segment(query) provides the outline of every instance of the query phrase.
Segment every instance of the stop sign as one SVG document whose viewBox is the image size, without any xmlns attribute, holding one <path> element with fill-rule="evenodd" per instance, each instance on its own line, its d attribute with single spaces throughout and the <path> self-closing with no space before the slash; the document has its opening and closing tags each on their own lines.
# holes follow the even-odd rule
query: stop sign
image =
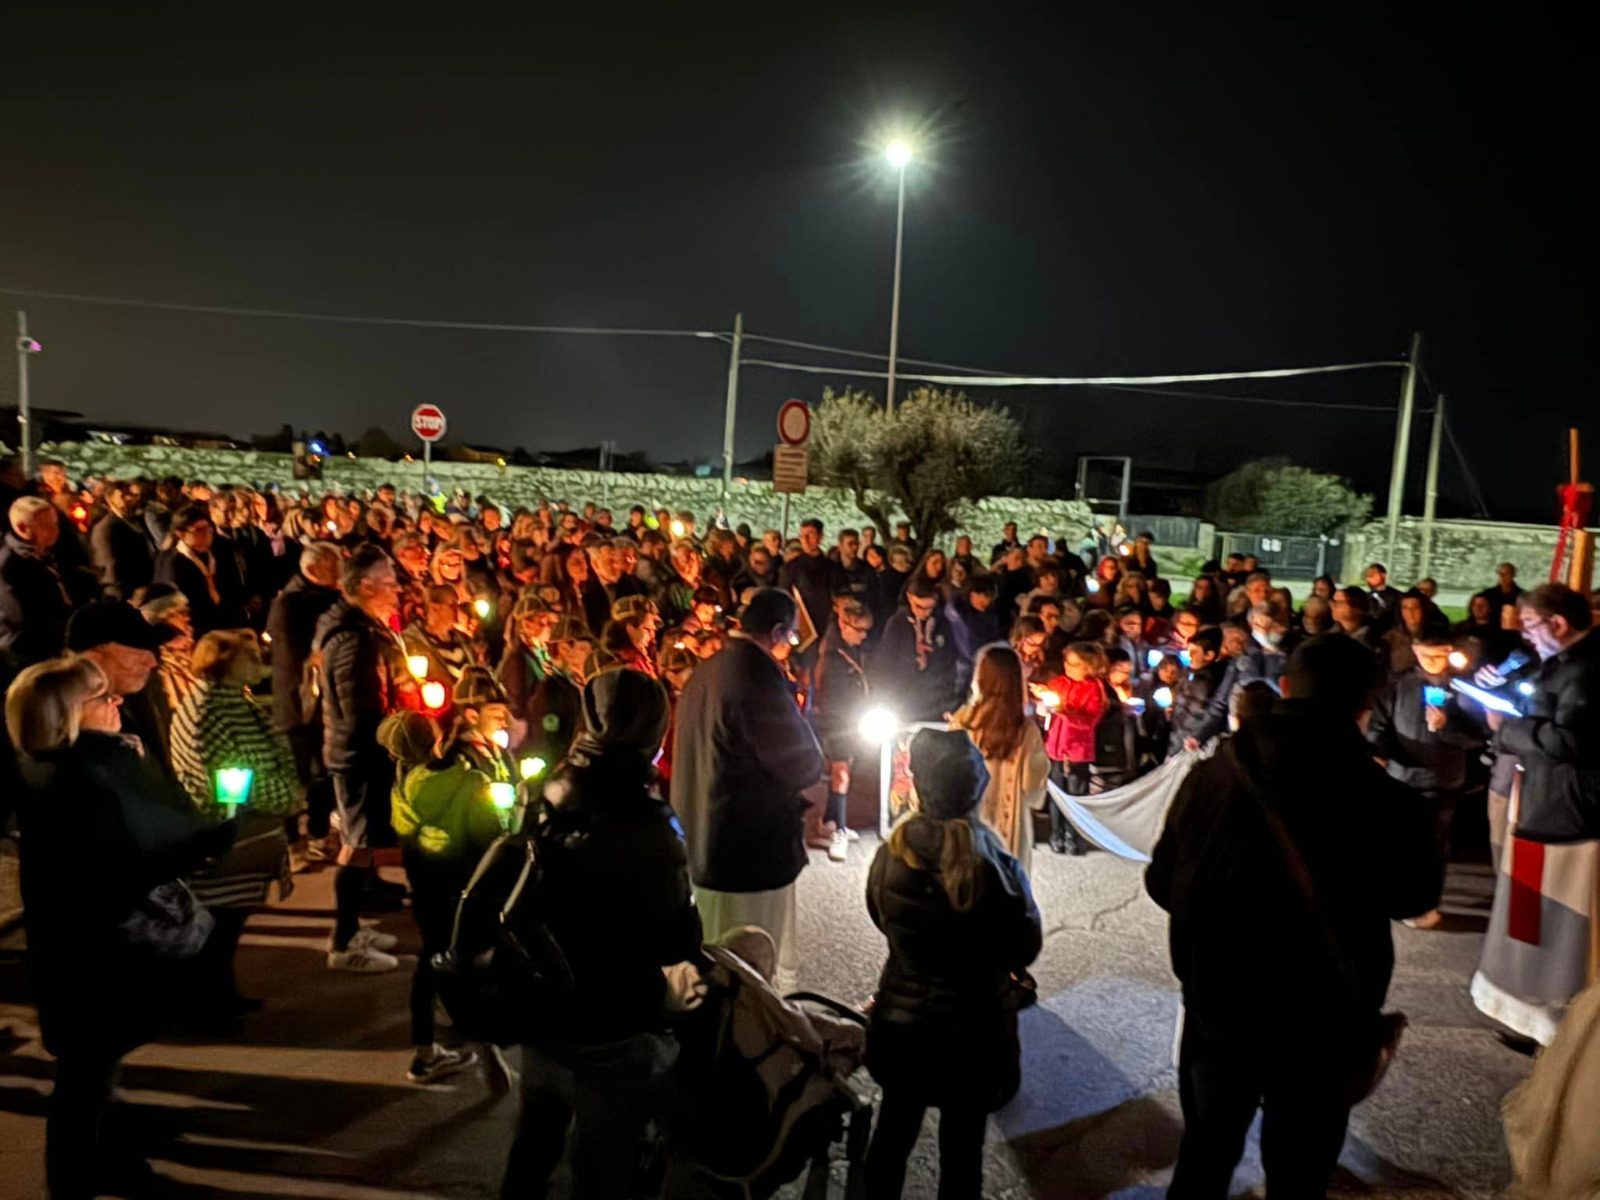
<svg viewBox="0 0 1600 1200">
<path fill-rule="evenodd" d="M 429 443 L 436 442 L 444 436 L 447 426 L 445 415 L 438 406 L 431 404 L 423 404 L 416 407 L 411 416 L 411 429 L 422 440 Z"/>
</svg>

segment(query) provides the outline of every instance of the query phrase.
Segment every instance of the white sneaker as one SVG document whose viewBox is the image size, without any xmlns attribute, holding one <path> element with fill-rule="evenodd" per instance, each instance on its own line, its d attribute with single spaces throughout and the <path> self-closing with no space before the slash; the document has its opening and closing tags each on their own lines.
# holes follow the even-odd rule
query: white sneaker
<svg viewBox="0 0 1600 1200">
<path fill-rule="evenodd" d="M 859 842 L 860 838 L 860 833 L 852 829 L 846 829 L 845 832 L 848 842 L 852 844 Z"/>
<path fill-rule="evenodd" d="M 381 952 L 391 951 L 398 943 L 398 939 L 395 935 L 383 932 L 374 927 L 362 927 L 351 938 L 347 949 L 368 949 Z"/>
<path fill-rule="evenodd" d="M 388 972 L 397 968 L 400 962 L 396 957 L 368 947 L 357 947 L 353 942 L 351 947 L 342 952 L 330 950 L 326 956 L 329 969 L 371 974 Z"/>
<path fill-rule="evenodd" d="M 839 829 L 832 835 L 827 853 L 830 860 L 836 862 L 846 862 L 849 840 L 847 830 Z"/>
<path fill-rule="evenodd" d="M 434 1045 L 432 1057 L 414 1056 L 406 1075 L 407 1080 L 414 1083 L 431 1083 L 477 1065 L 479 1058 L 473 1050 L 451 1050 Z"/>
</svg>

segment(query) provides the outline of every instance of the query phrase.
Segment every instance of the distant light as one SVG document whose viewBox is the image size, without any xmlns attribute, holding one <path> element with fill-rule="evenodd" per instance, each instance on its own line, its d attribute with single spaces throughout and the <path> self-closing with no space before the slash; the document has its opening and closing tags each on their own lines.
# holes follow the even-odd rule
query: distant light
<svg viewBox="0 0 1600 1200">
<path fill-rule="evenodd" d="M 421 697 L 424 704 L 429 710 L 441 710 L 446 704 L 446 692 L 442 683 L 430 679 L 421 686 Z"/>
<path fill-rule="evenodd" d="M 338 529 L 337 523 L 333 520 L 329 520 L 326 524 L 327 530 L 331 533 L 337 533 Z"/>
<path fill-rule="evenodd" d="M 264 632 L 260 635 L 263 645 L 271 646 L 272 638 L 270 632 Z"/>
<path fill-rule="evenodd" d="M 531 756 L 521 759 L 519 766 L 521 777 L 525 780 L 533 778 L 543 773 L 547 766 L 546 760 L 539 756 Z"/>
<path fill-rule="evenodd" d="M 347 457 L 352 460 L 356 460 L 358 455 L 353 451 L 347 451 Z"/>
<path fill-rule="evenodd" d="M 502 729 L 496 731 L 491 735 L 491 739 L 497 747 L 504 749 L 509 748 L 510 736 L 507 730 Z"/>
<path fill-rule="evenodd" d="M 473 610 L 480 619 L 486 619 L 492 614 L 492 605 L 488 599 L 480 597 L 473 602 Z"/>
<path fill-rule="evenodd" d="M 1526 697 L 1530 697 L 1535 694 L 1536 686 L 1531 680 L 1525 680 L 1518 683 L 1517 689 L 1520 694 Z"/>
<path fill-rule="evenodd" d="M 502 457 L 496 459 L 496 466 L 500 468 L 505 468 L 507 464 L 506 459 Z"/>
<path fill-rule="evenodd" d="M 675 519 L 671 521 L 670 528 L 671 533 L 674 538 L 682 538 L 686 532 L 686 527 L 682 521 Z"/>
<path fill-rule="evenodd" d="M 429 666 L 429 659 L 424 655 L 409 655 L 407 659 L 407 667 L 413 677 L 419 680 L 426 678 Z"/>
<path fill-rule="evenodd" d="M 512 783 L 496 781 L 490 784 L 490 795 L 494 807 L 501 810 L 510 810 L 514 805 L 517 791 Z"/>
<path fill-rule="evenodd" d="M 308 447 L 311 453 L 318 455 L 322 455 L 326 453 L 326 449 L 322 443 L 318 441 L 311 441 Z"/>
<path fill-rule="evenodd" d="M 1163 686 L 1157 689 L 1153 693 L 1152 698 L 1158 706 L 1163 709 L 1167 709 L 1171 707 L 1173 703 L 1173 695 L 1172 690 L 1168 687 Z"/>
<path fill-rule="evenodd" d="M 1095 579 L 1091 578 L 1086 581 L 1086 589 L 1089 594 L 1098 594 L 1101 589 L 1100 583 Z"/>
<path fill-rule="evenodd" d="M 894 737 L 899 728 L 899 720 L 892 711 L 884 707 L 874 707 L 866 711 L 859 720 L 859 732 L 866 741 L 876 744 L 882 744 Z"/>
<path fill-rule="evenodd" d="M 1131 555 L 1133 547 L 1128 543 L 1124 542 L 1118 546 L 1118 551 L 1121 556 L 1126 557 Z"/>
<path fill-rule="evenodd" d="M 1469 656 L 1465 653 L 1459 650 L 1455 650 L 1450 653 L 1448 659 L 1449 666 L 1456 670 L 1465 670 L 1470 664 Z"/>
<path fill-rule="evenodd" d="M 901 139 L 895 139 L 889 143 L 885 149 L 885 156 L 890 165 L 898 170 L 906 167 L 913 158 L 913 150 L 909 143 Z"/>
<path fill-rule="evenodd" d="M 1152 668 L 1158 666 L 1164 658 L 1164 651 L 1157 649 L 1151 649 L 1147 651 L 1147 665 Z"/>
</svg>

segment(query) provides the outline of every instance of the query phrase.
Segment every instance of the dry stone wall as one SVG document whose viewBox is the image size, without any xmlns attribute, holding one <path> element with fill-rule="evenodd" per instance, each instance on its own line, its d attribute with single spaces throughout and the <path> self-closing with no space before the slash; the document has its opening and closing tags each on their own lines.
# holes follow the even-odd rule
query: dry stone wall
<svg viewBox="0 0 1600 1200">
<path fill-rule="evenodd" d="M 1488 521 L 1449 520 L 1434 522 L 1430 572 L 1442 589 L 1473 591 L 1495 584 L 1495 567 L 1506 560 L 1516 565 L 1522 586 L 1531 586 L 1548 578 L 1558 534 L 1557 527 Z M 1393 554 L 1388 553 L 1387 522 L 1374 521 L 1347 537 L 1343 576 L 1358 581 L 1367 563 L 1382 562 L 1388 569 L 1391 581 L 1401 588 L 1409 586 L 1420 575 L 1422 524 L 1417 518 L 1402 518 Z"/>
<path fill-rule="evenodd" d="M 475 496 L 486 495 L 505 507 L 535 506 L 541 498 L 568 500 L 575 508 L 587 501 L 605 502 L 620 518 L 632 504 L 692 511 L 703 525 L 721 501 L 721 478 L 621 473 L 437 461 L 428 472 L 447 493 L 462 487 Z M 272 452 L 159 446 L 122 446 L 98 442 L 50 443 L 40 448 L 41 456 L 61 459 L 75 479 L 94 472 L 116 477 L 175 475 L 215 483 L 278 484 L 288 491 L 303 485 L 292 477 L 292 456 Z M 1075 541 L 1090 524 L 1089 507 L 1076 501 L 996 497 L 967 508 L 960 530 L 971 535 L 981 555 L 1000 538 L 1004 523 L 1014 520 L 1025 533 L 1043 531 Z M 318 490 L 338 489 L 358 494 L 387 482 L 405 490 L 421 491 L 424 485 L 423 464 L 373 459 L 332 458 L 325 460 L 323 481 L 309 485 Z M 782 527 L 783 499 L 766 481 L 734 481 L 728 494 L 727 513 L 731 524 L 746 522 L 756 531 Z M 861 525 L 866 521 L 845 490 L 815 487 L 791 501 L 790 534 L 804 517 L 819 517 L 830 530 Z"/>
</svg>

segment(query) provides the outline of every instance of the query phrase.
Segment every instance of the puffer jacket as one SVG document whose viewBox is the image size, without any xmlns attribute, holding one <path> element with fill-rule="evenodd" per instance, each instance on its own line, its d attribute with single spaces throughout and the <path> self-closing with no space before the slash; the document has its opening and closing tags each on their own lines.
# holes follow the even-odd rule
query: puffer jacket
<svg viewBox="0 0 1600 1200">
<path fill-rule="evenodd" d="M 1205 723 L 1208 709 L 1214 693 L 1221 684 L 1228 667 L 1226 660 L 1217 660 L 1202 668 L 1193 669 L 1176 689 L 1171 718 L 1171 732 L 1168 749 L 1169 755 L 1182 752 L 1186 738 L 1196 737 Z"/>
<path fill-rule="evenodd" d="M 1025 970 L 1042 948 L 1041 922 L 1026 876 L 992 831 L 970 817 L 975 849 L 984 861 L 984 879 L 979 901 L 967 912 L 954 911 L 937 872 L 946 834 L 945 823 L 914 814 L 904 832 L 906 846 L 925 867 L 913 867 L 892 852 L 888 844 L 880 846 L 870 869 L 866 896 L 869 915 L 888 940 L 888 955 L 881 976 L 869 1039 L 869 1067 L 884 1087 L 907 1086 L 921 1092 L 949 1091 L 995 1104 L 1015 1089 L 1018 1050 L 1015 1014 L 1008 1002 L 1011 974 Z"/>
<path fill-rule="evenodd" d="M 393 634 L 346 600 L 340 600 L 320 618 L 312 649 L 321 655 L 321 711 L 324 729 L 324 763 L 329 771 L 352 772 L 385 758 L 376 741 L 377 728 L 385 716 L 400 707 L 400 683 L 409 677 L 399 643 Z"/>
<path fill-rule="evenodd" d="M 1557 843 L 1600 837 L 1600 635 L 1591 633 L 1541 664 L 1526 717 L 1505 722 L 1494 737 L 1495 750 L 1518 756 L 1524 768 L 1517 836 L 1536 842 Z"/>
<path fill-rule="evenodd" d="M 272 712 L 274 728 L 285 734 L 306 724 L 298 697 L 304 666 L 311 650 L 320 618 L 341 599 L 337 589 L 315 585 L 303 575 L 297 575 L 273 598 L 265 627 L 272 638 Z"/>
</svg>

